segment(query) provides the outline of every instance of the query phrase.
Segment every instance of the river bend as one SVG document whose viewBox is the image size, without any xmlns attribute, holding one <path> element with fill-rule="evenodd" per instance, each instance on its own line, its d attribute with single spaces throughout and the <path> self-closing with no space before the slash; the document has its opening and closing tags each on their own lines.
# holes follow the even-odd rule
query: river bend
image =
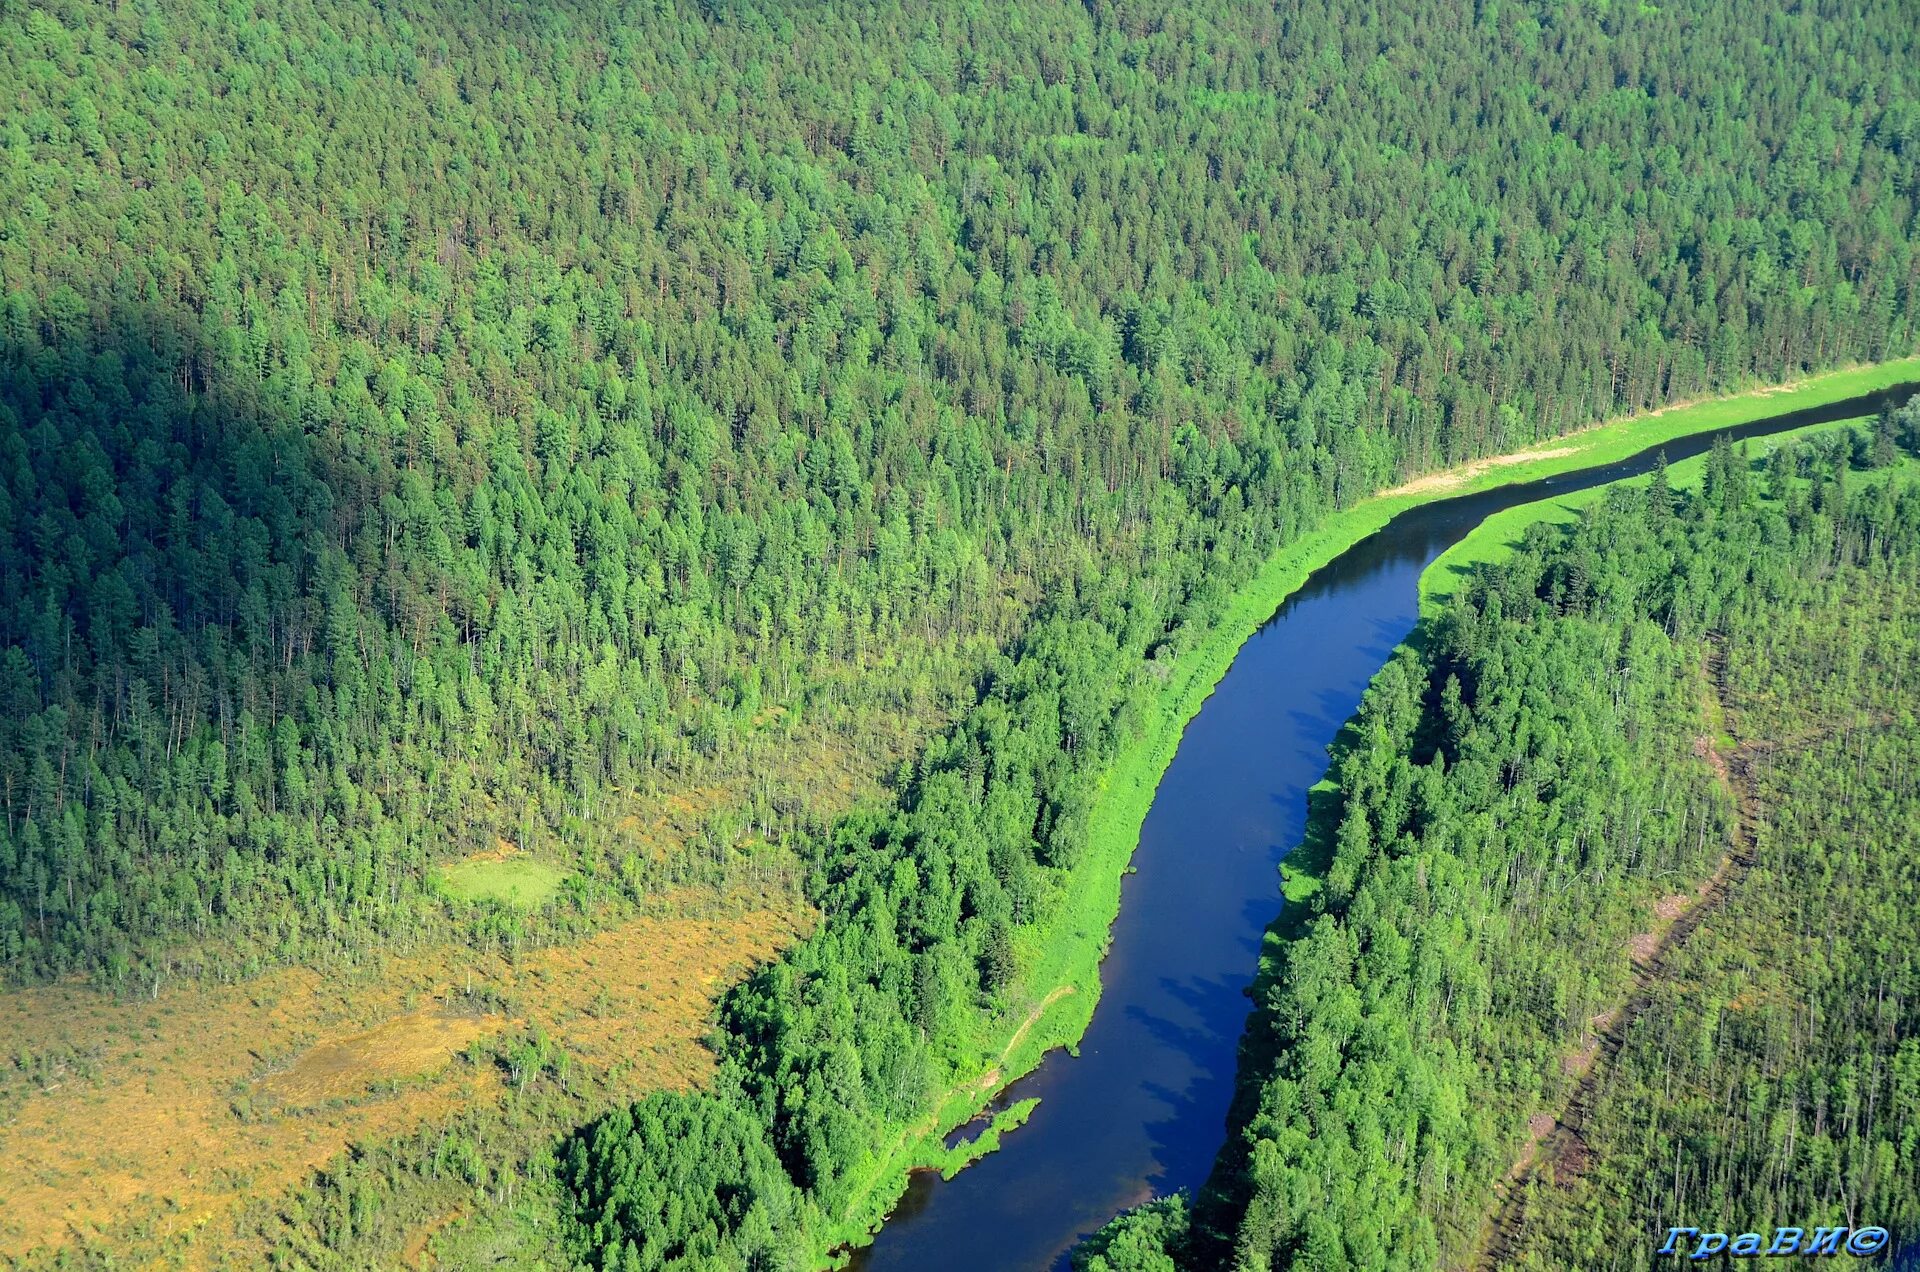
<svg viewBox="0 0 1920 1272">
<path fill-rule="evenodd" d="M 1679 439 L 1617 463 L 1415 507 L 1319 570 L 1243 645 L 1227 675 L 1188 726 L 1146 817 L 1102 971 L 1103 993 L 1077 1058 L 1057 1050 L 1001 1095 L 998 1105 L 1039 1096 L 1032 1118 L 995 1152 L 948 1181 L 920 1172 L 872 1245 L 855 1253 L 852 1267 L 869 1272 L 1004 1272 L 1065 1267 L 1071 1246 L 1127 1206 L 1182 1188 L 1198 1191 L 1221 1146 L 1262 933 L 1279 909 L 1277 864 L 1304 833 L 1307 791 L 1327 769 L 1327 746 L 1355 709 L 1366 683 L 1416 624 L 1418 576 L 1436 557 L 1496 510 L 1646 472 L 1663 452 L 1671 461 L 1704 452 L 1718 433 Z M 1870 414 L 1920 388 L 1908 385 L 1828 405 L 1789 412 L 1724 431 L 1737 439 Z"/>
</svg>

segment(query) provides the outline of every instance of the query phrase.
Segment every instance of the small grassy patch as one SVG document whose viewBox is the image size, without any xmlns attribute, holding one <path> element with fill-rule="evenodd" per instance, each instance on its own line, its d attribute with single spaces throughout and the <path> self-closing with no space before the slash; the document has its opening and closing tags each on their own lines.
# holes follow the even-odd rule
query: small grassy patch
<svg viewBox="0 0 1920 1272">
<path fill-rule="evenodd" d="M 504 860 L 470 860 L 442 867 L 439 875 L 447 891 L 458 899 L 473 902 L 497 901 L 528 910 L 536 908 L 552 896 L 566 877 L 566 872 L 549 864 L 520 857 Z"/>
</svg>

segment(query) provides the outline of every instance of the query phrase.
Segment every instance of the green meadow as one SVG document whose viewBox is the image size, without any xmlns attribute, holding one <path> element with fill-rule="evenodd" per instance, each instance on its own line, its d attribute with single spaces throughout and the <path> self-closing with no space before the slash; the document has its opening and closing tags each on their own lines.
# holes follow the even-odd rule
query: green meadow
<svg viewBox="0 0 1920 1272">
<path fill-rule="evenodd" d="M 457 899 L 474 903 L 495 902 L 526 910 L 536 909 L 554 894 L 566 877 L 566 872 L 543 862 L 521 858 L 505 860 L 468 861 L 442 867 L 439 875 L 445 890 Z"/>
</svg>

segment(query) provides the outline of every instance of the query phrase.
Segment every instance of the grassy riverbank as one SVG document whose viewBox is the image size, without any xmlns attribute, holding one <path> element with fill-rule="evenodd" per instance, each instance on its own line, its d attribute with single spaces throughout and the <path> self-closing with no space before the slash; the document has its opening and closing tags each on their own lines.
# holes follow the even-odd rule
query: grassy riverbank
<svg viewBox="0 0 1920 1272">
<path fill-rule="evenodd" d="M 1528 527 L 1536 523 L 1565 524 L 1578 519 L 1582 509 L 1601 500 L 1616 486 L 1646 485 L 1653 479 L 1650 473 L 1505 509 L 1486 517 L 1471 533 L 1440 555 L 1420 576 L 1419 589 L 1421 618 L 1431 618 L 1441 611 L 1451 596 L 1477 568 L 1504 560 L 1521 541 Z M 1872 417 L 1813 424 L 1754 441 L 1752 454 L 1757 458 L 1788 442 L 1828 432 L 1856 427 Z M 1669 485 L 1676 490 L 1697 488 L 1704 479 L 1708 455 L 1702 454 L 1668 465 Z"/>
<path fill-rule="evenodd" d="M 1254 1003 L 1266 1003 L 1272 985 L 1284 972 L 1286 948 L 1305 932 L 1312 897 L 1322 888 L 1342 810 L 1339 787 L 1331 776 L 1344 752 L 1356 742 L 1351 720 L 1331 743 L 1328 774 L 1309 791 L 1308 815 L 1301 842 L 1288 854 L 1283 906 L 1264 933 L 1254 983 Z M 1534 523 L 1569 523 L 1617 486 L 1646 485 L 1653 479 L 1650 473 L 1509 508 L 1492 515 L 1430 565 L 1419 580 L 1422 621 L 1433 618 L 1476 567 L 1506 559 Z M 1229 1126 L 1241 1126 L 1252 1115 L 1260 1096 L 1259 1082 L 1248 1079 L 1269 1071 L 1273 1063 L 1272 1030 L 1251 1026 L 1243 1039 Z M 1750 455 L 1756 469 L 1773 449 L 1793 441 L 1854 429 L 1873 419 L 1869 416 L 1805 426 L 1753 441 Z M 1704 481 L 1709 455 L 1702 454 L 1668 465 L 1668 483 L 1676 490 L 1696 490 Z M 1920 461 L 1908 457 L 1882 470 L 1854 476 L 1857 485 L 1920 479 Z M 1231 1190 L 1238 1182 L 1217 1173 L 1208 1187 Z M 1747 414 L 1711 426 L 1722 427 L 1756 418 Z M 1723 732 L 1716 720 L 1713 732 Z"/>
<path fill-rule="evenodd" d="M 1309 792 L 1309 814 L 1302 841 L 1287 858 L 1286 903 L 1264 934 L 1254 989 L 1255 1013 L 1243 1038 L 1227 1146 L 1194 1214 L 1193 1230 L 1199 1264 L 1234 1241 L 1233 1218 L 1248 1213 L 1245 1143 L 1238 1136 L 1262 1100 L 1262 1083 L 1278 1062 L 1275 1027 L 1265 1005 L 1286 971 L 1289 946 L 1305 934 L 1314 911 L 1305 903 L 1322 887 L 1344 807 L 1339 786 L 1327 777 Z M 1597 487 L 1517 506 L 1491 516 L 1422 573 L 1420 588 L 1423 629 L 1476 566 L 1499 562 L 1513 553 L 1533 523 L 1571 523 L 1618 486 L 1648 486 L 1653 474 L 1642 474 Z M 1822 439 L 1830 444 L 1873 423 L 1871 415 L 1805 426 L 1751 441 L 1748 456 L 1755 482 L 1761 482 L 1770 453 L 1792 443 Z M 1864 488 L 1920 485 L 1920 459 L 1902 454 L 1865 471 L 1853 470 L 1846 478 L 1846 490 L 1857 499 Z M 1668 484 L 1677 491 L 1698 490 L 1705 481 L 1711 456 L 1703 454 L 1669 465 Z M 1725 754 L 1735 749 L 1718 699 L 1706 692 L 1702 724 Z M 1334 741 L 1329 775 L 1338 768 L 1341 754 L 1359 740 L 1350 721 Z M 1817 482 L 1804 476 L 1791 481 L 1803 493 Z"/>
<path fill-rule="evenodd" d="M 973 1116 L 1001 1087 L 1035 1068 L 1047 1051 L 1078 1044 L 1101 995 L 1099 969 L 1119 907 L 1122 880 L 1156 790 L 1187 725 L 1228 670 L 1245 640 L 1316 571 L 1411 507 L 1432 501 L 1609 463 L 1678 437 L 1721 429 L 1784 412 L 1821 405 L 1920 378 L 1920 357 L 1876 365 L 1831 372 L 1799 382 L 1617 420 L 1412 482 L 1335 513 L 1309 534 L 1280 550 L 1234 594 L 1206 634 L 1187 649 L 1157 693 L 1140 735 L 1119 753 L 1106 776 L 1089 824 L 1090 844 L 1045 938 L 1023 950 L 1031 1008 L 995 1022 L 999 1036 L 982 1039 L 980 1055 L 999 1058 L 954 1087 L 933 1122 L 912 1129 L 869 1170 L 850 1211 L 831 1233 L 833 1245 L 862 1241 L 893 1205 L 911 1168 L 950 1168 L 953 1160 L 941 1140 L 946 1131 Z M 1290 861 L 1288 901 L 1303 902 L 1319 884 L 1309 851 Z M 1316 788 L 1314 803 L 1330 803 L 1331 789 Z"/>
</svg>

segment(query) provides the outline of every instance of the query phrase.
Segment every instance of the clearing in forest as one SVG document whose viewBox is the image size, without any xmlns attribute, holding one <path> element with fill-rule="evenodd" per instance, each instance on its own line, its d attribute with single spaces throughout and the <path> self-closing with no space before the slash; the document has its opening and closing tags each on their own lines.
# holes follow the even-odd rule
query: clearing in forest
<svg viewBox="0 0 1920 1272">
<path fill-rule="evenodd" d="M 700 1083 L 711 1067 L 703 1042 L 715 995 L 750 965 L 770 958 L 793 940 L 808 920 L 787 901 L 687 895 L 676 899 L 683 914 L 632 919 L 570 946 L 533 952 L 515 962 L 453 946 L 390 959 L 376 971 L 343 978 L 290 968 L 232 987 L 184 987 L 153 1000 L 116 1001 L 88 987 L 65 985 L 17 991 L 0 998 L 0 1025 L 12 1063 L 0 1084 L 0 1261 L 42 1246 L 81 1245 L 125 1252 L 124 1240 L 141 1224 L 161 1243 L 196 1228 L 195 1261 L 233 1252 L 226 1230 L 241 1202 L 295 1189 L 346 1146 L 399 1135 L 504 1094 L 501 1071 L 463 1058 L 470 1043 L 538 1026 L 617 1098 Z"/>
<path fill-rule="evenodd" d="M 440 878 L 446 890 L 458 899 L 471 902 L 495 901 L 526 910 L 536 909 L 555 893 L 567 876 L 567 872 L 550 864 L 504 849 L 496 852 L 472 857 L 440 868 Z"/>
<path fill-rule="evenodd" d="M 57 984 L 0 994 L 0 1266 L 36 1249 L 90 1248 L 137 1266 L 196 1229 L 189 1265 L 257 1256 L 234 1232 L 243 1202 L 278 1199 L 301 1187 L 350 1145 L 388 1140 L 500 1101 L 507 1087 L 495 1065 L 469 1063 L 462 1053 L 537 1026 L 571 1059 L 582 1091 L 579 1121 L 652 1091 L 693 1087 L 712 1071 L 705 1040 L 717 995 L 752 966 L 773 958 L 815 922 L 785 879 L 723 893 L 690 888 L 649 900 L 648 912 L 567 944 L 506 957 L 455 944 L 371 952 L 363 965 L 342 973 L 286 967 L 233 986 L 170 984 L 153 999 L 117 1000 L 86 984 Z M 899 717 L 863 734 L 859 747 L 830 729 L 803 736 L 749 777 L 723 776 L 707 786 L 686 783 L 633 800 L 617 831 L 640 852 L 666 861 L 710 846 L 713 819 L 745 804 L 751 789 L 770 791 L 823 819 L 883 793 L 875 777 L 912 750 L 940 717 Z M 565 873 L 505 841 L 442 872 L 445 885 L 472 900 L 489 895 L 530 907 L 535 888 L 556 889 Z"/>
</svg>

